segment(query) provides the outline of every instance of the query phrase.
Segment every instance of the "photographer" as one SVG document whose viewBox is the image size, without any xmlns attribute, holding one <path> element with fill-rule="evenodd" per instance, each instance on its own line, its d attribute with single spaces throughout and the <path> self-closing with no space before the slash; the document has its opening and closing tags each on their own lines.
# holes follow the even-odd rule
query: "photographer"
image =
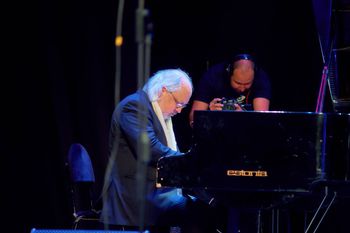
<svg viewBox="0 0 350 233">
<path fill-rule="evenodd" d="M 193 125 L 193 115 L 195 110 L 222 110 L 226 103 L 225 100 L 234 100 L 234 106 L 228 110 L 240 111 L 244 110 L 263 111 L 268 111 L 269 109 L 271 94 L 270 82 L 267 74 L 259 67 L 257 65 L 253 57 L 248 54 L 238 54 L 231 61 L 218 64 L 213 66 L 207 70 L 196 89 L 193 103 L 189 118 L 191 126 Z"/>
<path fill-rule="evenodd" d="M 271 92 L 270 82 L 267 74 L 261 68 L 257 66 L 255 59 L 251 55 L 243 53 L 235 56 L 231 61 L 218 64 L 211 67 L 206 71 L 195 90 L 192 108 L 189 117 L 191 127 L 193 127 L 193 121 L 194 111 L 199 110 L 205 110 L 254 111 L 269 111 Z M 226 232 L 239 232 L 243 233 L 250 232 L 257 232 L 258 227 L 251 222 L 258 222 L 258 210 L 240 209 L 228 207 L 222 214 L 227 214 Z M 202 191 L 220 206 L 227 206 L 222 200 L 218 200 L 210 192 Z"/>
</svg>

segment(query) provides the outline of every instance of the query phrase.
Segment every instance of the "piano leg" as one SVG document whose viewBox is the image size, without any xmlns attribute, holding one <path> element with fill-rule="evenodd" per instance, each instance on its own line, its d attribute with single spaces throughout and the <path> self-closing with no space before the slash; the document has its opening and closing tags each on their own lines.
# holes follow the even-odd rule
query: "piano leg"
<svg viewBox="0 0 350 233">
<path fill-rule="evenodd" d="M 263 232 L 262 231 L 262 212 L 259 208 L 258 212 L 257 221 L 257 233 Z"/>
<path fill-rule="evenodd" d="M 274 233 L 279 233 L 279 221 L 280 221 L 279 219 L 280 215 L 279 217 L 280 212 L 279 214 L 279 210 L 278 208 L 274 209 L 276 208 L 272 209 L 271 226 L 271 232 Z"/>
</svg>

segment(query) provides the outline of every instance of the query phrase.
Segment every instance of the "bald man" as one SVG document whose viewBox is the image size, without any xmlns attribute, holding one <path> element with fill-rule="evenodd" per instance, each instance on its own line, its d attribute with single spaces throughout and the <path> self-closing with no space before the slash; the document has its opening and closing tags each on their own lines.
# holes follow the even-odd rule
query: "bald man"
<svg viewBox="0 0 350 233">
<path fill-rule="evenodd" d="M 269 111 L 271 92 L 271 85 L 267 74 L 257 66 L 252 56 L 248 54 L 240 54 L 235 56 L 232 61 L 218 64 L 210 68 L 204 75 L 195 91 L 192 107 L 189 118 L 191 126 L 193 123 L 193 119 L 194 111 L 199 110 L 222 110 L 224 106 L 222 102 L 223 98 L 228 99 L 237 99 L 240 104 L 235 104 L 235 110 L 238 111 L 246 110 L 261 111 Z"/>
</svg>

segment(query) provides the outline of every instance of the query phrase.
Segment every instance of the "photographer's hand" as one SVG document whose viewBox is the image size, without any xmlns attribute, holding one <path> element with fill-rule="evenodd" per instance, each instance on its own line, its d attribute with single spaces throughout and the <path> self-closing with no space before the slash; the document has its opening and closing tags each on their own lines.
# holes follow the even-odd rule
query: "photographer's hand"
<svg viewBox="0 0 350 233">
<path fill-rule="evenodd" d="M 217 110 L 221 111 L 223 106 L 223 104 L 221 102 L 222 98 L 214 98 L 209 104 L 209 109 L 213 111 L 213 110 Z"/>
<path fill-rule="evenodd" d="M 245 111 L 242 107 L 242 106 L 238 104 L 234 104 L 235 108 L 235 111 Z"/>
</svg>

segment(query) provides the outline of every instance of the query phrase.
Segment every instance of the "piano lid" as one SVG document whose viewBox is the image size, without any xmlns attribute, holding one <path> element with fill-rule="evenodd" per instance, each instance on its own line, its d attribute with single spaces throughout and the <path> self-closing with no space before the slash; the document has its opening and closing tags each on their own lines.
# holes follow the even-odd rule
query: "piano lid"
<svg viewBox="0 0 350 233">
<path fill-rule="evenodd" d="M 312 183 L 326 178 L 326 167 L 325 162 L 328 156 L 326 152 L 327 130 L 333 134 L 337 134 L 337 129 L 329 130 L 327 125 L 337 126 L 334 122 L 340 118 L 345 119 L 339 128 L 344 128 L 350 118 L 348 114 L 331 114 L 308 112 L 246 112 L 224 111 L 194 111 L 194 135 L 195 150 L 193 155 L 197 157 L 200 181 L 211 187 L 232 187 L 232 180 L 237 179 L 227 175 L 227 171 L 253 171 L 254 177 L 259 170 L 268 173 L 267 178 L 250 179 L 248 183 L 243 180 L 238 181 L 238 189 L 283 190 L 308 190 Z M 342 137 L 346 137 L 350 125 L 342 131 Z M 347 146 L 343 143 L 342 147 L 348 150 Z"/>
</svg>

